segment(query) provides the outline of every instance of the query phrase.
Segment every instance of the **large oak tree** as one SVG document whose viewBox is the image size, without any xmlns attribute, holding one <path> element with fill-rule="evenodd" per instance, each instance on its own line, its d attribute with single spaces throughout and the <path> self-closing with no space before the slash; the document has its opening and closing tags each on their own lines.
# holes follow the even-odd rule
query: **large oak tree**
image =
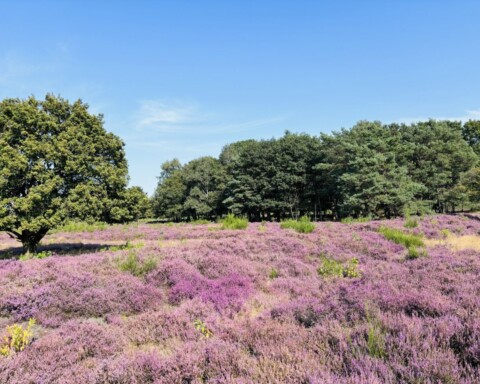
<svg viewBox="0 0 480 384">
<path fill-rule="evenodd" d="M 112 202 L 121 200 L 126 188 L 128 172 L 123 143 L 118 137 L 104 129 L 102 116 L 89 113 L 88 105 L 79 100 L 71 104 L 67 100 L 48 94 L 44 100 L 38 100 L 32 97 L 25 100 L 15 99 L 6 99 L 0 102 L 0 230 L 6 231 L 21 242 L 26 252 L 36 252 L 38 244 L 50 229 L 58 225 L 65 219 L 75 217 L 99 219 L 106 221 L 115 221 L 119 219 L 110 215 L 115 212 Z"/>
</svg>

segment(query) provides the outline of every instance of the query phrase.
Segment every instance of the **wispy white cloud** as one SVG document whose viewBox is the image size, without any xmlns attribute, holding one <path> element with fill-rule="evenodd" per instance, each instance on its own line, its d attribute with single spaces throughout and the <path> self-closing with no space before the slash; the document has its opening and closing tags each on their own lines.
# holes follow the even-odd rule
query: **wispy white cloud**
<svg viewBox="0 0 480 384">
<path fill-rule="evenodd" d="M 201 120 L 197 107 L 192 104 L 188 104 L 176 102 L 168 103 L 163 101 L 149 100 L 141 102 L 139 107 L 134 116 L 134 126 L 138 129 L 152 129 L 158 131 L 172 131 L 177 129 L 181 125 L 192 124 Z"/>
<path fill-rule="evenodd" d="M 150 131 L 158 133 L 196 133 L 200 132 L 204 134 L 213 133 L 228 133 L 246 131 L 253 128 L 259 127 L 281 122 L 287 118 L 287 114 L 279 116 L 252 119 L 244 121 L 229 121 L 218 114 L 203 110 L 196 104 L 188 103 L 184 103 L 176 101 L 170 102 L 154 100 L 147 100 L 141 102 L 139 107 L 134 114 L 133 121 L 133 125 L 136 130 L 146 131 Z"/>
<path fill-rule="evenodd" d="M 455 116 L 436 116 L 424 117 L 402 118 L 397 120 L 397 122 L 402 123 L 408 124 L 422 121 L 426 121 L 430 119 L 441 120 L 460 121 L 465 122 L 469 120 L 480 120 L 480 109 L 478 110 L 466 110 L 463 115 Z"/>
</svg>

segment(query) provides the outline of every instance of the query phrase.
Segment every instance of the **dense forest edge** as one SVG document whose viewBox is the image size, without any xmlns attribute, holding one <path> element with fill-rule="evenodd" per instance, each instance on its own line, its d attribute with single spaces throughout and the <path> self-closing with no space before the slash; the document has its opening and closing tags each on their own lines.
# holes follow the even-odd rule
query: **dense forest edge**
<svg viewBox="0 0 480 384">
<path fill-rule="evenodd" d="M 183 165 L 176 159 L 163 163 L 156 191 L 152 199 L 152 210 L 155 217 L 178 221 L 186 221 L 203 219 L 212 220 L 228 213 L 246 217 L 251 221 L 278 221 L 306 216 L 316 221 L 325 220 L 391 218 L 413 214 L 448 213 L 476 209 L 480 200 L 480 121 L 429 121 L 408 124 L 383 124 L 379 122 L 361 121 L 351 128 L 318 136 L 287 132 L 278 139 L 241 141 L 226 145 L 218 158 L 202 156 Z"/>
</svg>

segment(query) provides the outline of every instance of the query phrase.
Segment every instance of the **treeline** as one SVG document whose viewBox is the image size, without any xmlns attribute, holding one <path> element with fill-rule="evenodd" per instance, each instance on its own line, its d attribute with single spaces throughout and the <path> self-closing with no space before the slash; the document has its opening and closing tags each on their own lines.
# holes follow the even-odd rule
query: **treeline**
<svg viewBox="0 0 480 384">
<path fill-rule="evenodd" d="M 201 157 L 183 165 L 176 159 L 163 163 L 157 187 L 152 200 L 152 209 L 155 216 L 175 221 L 217 218 L 229 212 L 246 216 L 252 221 L 292 218 L 307 215 L 316 220 L 367 217 L 390 218 L 408 213 L 453 212 L 469 208 L 480 202 L 480 121 L 459 122 L 430 120 L 413 124 L 383 124 L 379 122 L 361 121 L 352 128 L 318 136 L 287 132 L 279 139 L 239 141 L 225 146 L 218 159 L 211 157 Z"/>
</svg>

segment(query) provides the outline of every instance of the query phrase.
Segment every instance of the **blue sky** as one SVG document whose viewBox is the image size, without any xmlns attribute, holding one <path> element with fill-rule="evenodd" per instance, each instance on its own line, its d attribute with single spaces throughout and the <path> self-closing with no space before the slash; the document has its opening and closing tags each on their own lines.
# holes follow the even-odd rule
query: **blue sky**
<svg viewBox="0 0 480 384">
<path fill-rule="evenodd" d="M 125 140 L 132 185 L 141 185 L 149 194 L 153 192 L 162 161 L 176 157 L 184 162 L 203 155 L 217 156 L 224 144 L 242 139 L 279 137 L 287 130 L 317 134 L 351 126 L 359 120 L 408 121 L 432 118 L 468 119 L 480 117 L 480 2 L 431 0 L 363 1 L 200 0 L 190 1 L 44 1 L 0 0 L 0 98 L 34 96 L 41 98 L 49 91 L 73 101 L 79 97 L 90 105 L 92 112 L 105 114 L 106 128 Z"/>
</svg>

